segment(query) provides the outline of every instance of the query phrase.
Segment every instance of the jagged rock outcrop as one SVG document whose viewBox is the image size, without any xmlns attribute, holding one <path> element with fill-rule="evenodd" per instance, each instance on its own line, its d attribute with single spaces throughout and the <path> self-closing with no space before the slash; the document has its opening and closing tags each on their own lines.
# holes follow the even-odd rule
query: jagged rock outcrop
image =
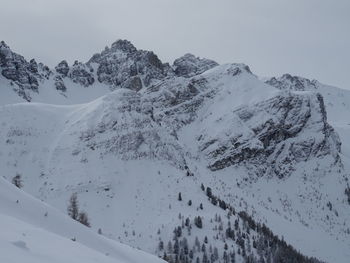
<svg viewBox="0 0 350 263">
<path fill-rule="evenodd" d="M 274 77 L 264 82 L 279 89 L 284 90 L 308 91 L 315 91 L 317 88 L 317 81 L 315 80 L 309 80 L 309 79 L 297 76 L 293 76 L 289 74 L 285 74 L 278 78 Z"/>
<path fill-rule="evenodd" d="M 54 77 L 54 83 L 56 90 L 63 92 L 66 92 L 67 89 L 61 76 L 58 75 Z"/>
<path fill-rule="evenodd" d="M 93 84 L 95 81 L 93 74 L 93 68 L 86 64 L 80 63 L 82 62 L 75 61 L 68 74 L 69 78 L 72 79 L 73 82 L 80 84 L 85 87 L 87 87 Z"/>
<path fill-rule="evenodd" d="M 175 60 L 173 64 L 174 69 L 177 76 L 187 77 L 191 77 L 197 75 L 198 75 L 216 66 L 218 66 L 218 63 L 212 60 L 197 57 L 191 54 L 185 54 L 185 55 Z"/>
<path fill-rule="evenodd" d="M 150 87 L 170 77 L 182 76 L 188 78 L 199 74 L 219 64 L 211 60 L 198 58 L 193 55 L 189 54 L 175 60 L 173 68 L 167 63 L 163 63 L 152 51 L 139 50 L 131 43 L 126 40 L 118 40 L 104 50 L 100 53 L 96 54 L 86 63 L 75 61 L 73 65 L 69 66 L 66 60 L 61 61 L 55 68 L 53 72 L 46 66 L 41 63 L 37 63 L 33 58 L 29 63 L 21 56 L 11 51 L 9 47 L 3 42 L 1 42 L 0 61 L 2 75 L 16 84 L 14 90 L 23 98 L 28 101 L 31 101 L 31 92 L 38 92 L 40 83 L 50 79 L 52 75 L 55 89 L 59 91 L 66 91 L 65 82 L 65 78 L 70 78 L 73 82 L 86 87 L 92 86 L 96 81 L 108 85 L 111 89 L 122 88 L 130 89 L 134 91 L 139 91 L 144 87 Z"/>
<path fill-rule="evenodd" d="M 67 76 L 69 71 L 69 67 L 67 61 L 65 60 L 61 61 L 55 68 L 56 72 L 60 74 L 64 77 L 66 77 Z"/>
<path fill-rule="evenodd" d="M 62 60 L 55 68 L 55 69 L 58 74 L 54 79 L 56 89 L 62 91 L 66 91 L 66 87 L 62 79 L 67 77 L 69 78 L 75 83 L 79 84 L 85 87 L 87 87 L 93 85 L 95 81 L 94 75 L 94 71 L 92 67 L 86 64 L 80 63 L 82 62 L 75 61 L 73 65 L 70 68 L 66 60 Z"/>
<path fill-rule="evenodd" d="M 21 97 L 26 101 L 30 102 L 32 98 L 31 95 L 32 92 L 37 93 L 39 92 L 39 86 L 42 81 L 49 79 L 53 72 L 45 65 L 41 63 L 37 63 L 34 58 L 27 62 L 24 57 L 12 51 L 8 45 L 4 41 L 0 41 L 0 67 L 1 75 L 7 79 L 11 81 L 11 85 L 13 85 L 13 90 Z"/>
<path fill-rule="evenodd" d="M 6 78 L 16 84 L 16 86 L 14 89 L 18 94 L 20 96 L 29 102 L 31 99 L 30 95 L 25 91 L 27 90 L 38 91 L 39 81 L 41 77 L 38 73 L 38 68 L 37 64 L 34 59 L 29 62 L 26 61 L 23 56 L 21 56 L 11 51 L 11 49 L 2 41 L 0 44 L 0 60 L 1 74 Z"/>
<path fill-rule="evenodd" d="M 110 85 L 114 88 L 121 87 L 130 88 L 134 90 L 140 90 L 141 85 L 147 87 L 156 82 L 165 78 L 170 74 L 171 70 L 168 64 L 163 64 L 155 54 L 149 51 L 137 50 L 129 41 L 123 40 L 119 40 L 112 44 L 111 48 L 107 48 L 99 54 L 95 54 L 89 61 L 88 64 L 97 64 L 97 75 L 100 82 Z M 134 79 L 129 83 L 124 83 L 131 79 Z"/>
<path fill-rule="evenodd" d="M 34 60 L 36 59 L 31 59 L 29 63 L 29 68 L 28 66 L 29 71 L 35 74 L 38 73 L 38 65 L 36 61 Z"/>
</svg>

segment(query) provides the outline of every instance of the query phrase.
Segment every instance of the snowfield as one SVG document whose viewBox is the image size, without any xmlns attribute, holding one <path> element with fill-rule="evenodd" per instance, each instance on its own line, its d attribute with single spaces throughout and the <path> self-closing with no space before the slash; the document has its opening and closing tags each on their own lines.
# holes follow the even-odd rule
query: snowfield
<svg viewBox="0 0 350 263">
<path fill-rule="evenodd" d="M 41 262 L 45 263 L 52 262 L 130 262 L 134 263 L 143 262 L 164 262 L 156 257 L 113 241 L 93 232 L 88 228 L 76 222 L 56 209 L 38 200 L 18 189 L 0 177 L 0 203 L 1 207 L 0 216 L 0 226 L 1 230 L 0 245 L 1 249 L 0 262 Z"/>
</svg>

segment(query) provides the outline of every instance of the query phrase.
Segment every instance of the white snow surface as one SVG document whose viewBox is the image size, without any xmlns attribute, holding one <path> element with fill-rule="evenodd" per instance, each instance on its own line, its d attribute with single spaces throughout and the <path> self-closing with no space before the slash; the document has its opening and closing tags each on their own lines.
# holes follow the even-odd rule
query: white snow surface
<svg viewBox="0 0 350 263">
<path fill-rule="evenodd" d="M 143 262 L 163 262 L 159 258 L 152 256 L 141 251 L 116 242 L 99 235 L 82 225 L 73 220 L 56 209 L 20 190 L 8 182 L 4 178 L 0 178 L 0 229 L 1 233 L 0 240 L 0 246 L 1 250 L 0 257 L 0 262 L 26 262 L 30 263 L 73 262 L 126 262 L 134 263 Z"/>
</svg>

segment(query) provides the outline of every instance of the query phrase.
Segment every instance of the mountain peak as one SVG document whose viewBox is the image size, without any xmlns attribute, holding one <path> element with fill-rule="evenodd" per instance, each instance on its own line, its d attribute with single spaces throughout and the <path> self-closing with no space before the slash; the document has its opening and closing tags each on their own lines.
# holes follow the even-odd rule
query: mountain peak
<svg viewBox="0 0 350 263">
<path fill-rule="evenodd" d="M 9 46 L 3 41 L 1 41 L 0 44 L 0 48 L 4 48 L 9 49 Z"/>
<path fill-rule="evenodd" d="M 111 44 L 111 49 L 114 50 L 120 50 L 127 53 L 132 53 L 138 50 L 136 48 L 130 41 L 126 40 L 124 40 L 120 39 Z"/>
</svg>

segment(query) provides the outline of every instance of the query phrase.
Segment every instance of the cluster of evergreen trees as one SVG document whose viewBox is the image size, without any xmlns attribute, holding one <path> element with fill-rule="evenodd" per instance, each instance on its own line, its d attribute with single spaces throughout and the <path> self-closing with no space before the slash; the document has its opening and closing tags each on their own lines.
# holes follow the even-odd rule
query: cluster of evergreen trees
<svg viewBox="0 0 350 263">
<path fill-rule="evenodd" d="M 321 262 L 316 259 L 307 257 L 298 252 L 297 250 L 276 235 L 264 224 L 257 223 L 253 218 L 244 211 L 242 211 L 237 214 L 243 223 L 243 232 L 239 228 L 238 218 L 235 221 L 235 229 L 237 232 L 237 237 L 235 237 L 235 231 L 231 228 L 230 223 L 226 231 L 226 236 L 236 242 L 236 244 L 242 249 L 242 255 L 246 262 L 263 262 L 286 263 L 312 263 Z M 213 194 L 211 188 L 207 187 L 206 190 L 206 194 L 213 205 L 217 205 L 224 210 L 229 209 L 228 217 L 229 219 L 231 214 L 235 215 L 235 209 L 230 205 Z M 259 256 L 259 259 L 251 252 L 248 256 L 246 253 L 246 243 L 250 251 L 251 247 L 249 236 L 251 230 L 257 234 L 253 236 L 253 240 L 252 244 L 254 248 Z M 204 186 L 202 183 L 201 188 L 204 192 Z"/>
<path fill-rule="evenodd" d="M 69 203 L 67 210 L 69 216 L 73 219 L 88 227 L 90 227 L 90 224 L 87 213 L 85 212 L 80 212 L 79 210 L 79 206 L 78 202 L 77 193 L 73 193 L 70 198 Z"/>
<path fill-rule="evenodd" d="M 168 241 L 167 246 L 165 246 L 162 240 L 159 241 L 158 252 L 163 252 L 162 258 L 167 261 L 171 263 L 181 263 L 179 262 L 188 263 L 192 262 L 199 263 L 212 263 L 221 260 L 226 263 L 235 263 L 235 253 L 227 251 L 228 247 L 220 257 L 218 248 L 213 246 L 209 244 L 209 240 L 206 235 L 201 243 L 197 236 L 194 242 L 191 246 L 185 236 L 191 236 L 192 223 L 189 218 L 184 219 L 180 214 L 179 217 L 182 221 L 181 226 L 176 227 L 173 232 L 173 239 Z M 197 224 L 202 224 L 201 217 L 197 216 L 193 222 L 198 228 Z"/>
<path fill-rule="evenodd" d="M 321 263 L 317 259 L 305 257 L 272 232 L 266 225 L 255 221 L 247 212 L 243 211 L 236 213 L 235 209 L 229 204 L 213 194 L 212 188 L 201 186 L 203 191 L 207 196 L 211 204 L 219 207 L 227 212 L 227 218 L 223 219 L 217 213 L 214 217 L 204 224 L 204 219 L 200 216 L 195 216 L 192 221 L 190 218 L 179 215 L 180 225 L 175 228 L 173 232 L 173 237 L 168 241 L 166 247 L 162 240 L 159 241 L 158 252 L 162 258 L 171 263 L 212 263 L 216 262 L 229 263 L 241 262 L 254 263 Z M 198 237 L 191 238 L 192 226 L 194 226 L 199 230 L 214 226 L 214 236 L 205 236 L 201 242 Z M 181 194 L 178 195 L 178 201 L 182 200 Z M 192 242 L 187 241 L 192 239 Z"/>
</svg>

